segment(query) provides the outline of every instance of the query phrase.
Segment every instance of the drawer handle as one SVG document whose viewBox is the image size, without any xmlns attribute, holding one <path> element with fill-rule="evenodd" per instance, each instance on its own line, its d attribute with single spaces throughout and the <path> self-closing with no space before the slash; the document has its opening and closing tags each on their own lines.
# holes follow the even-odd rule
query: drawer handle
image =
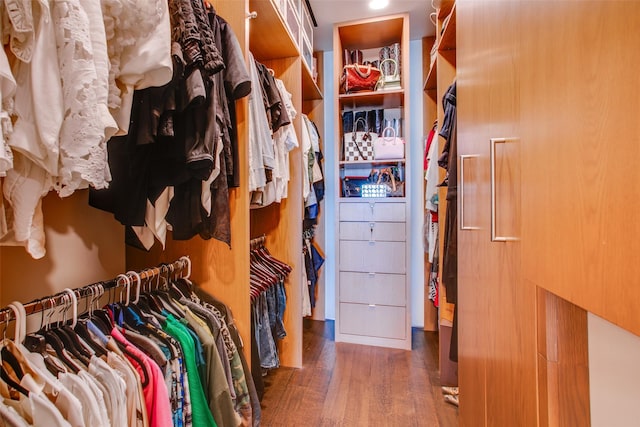
<svg viewBox="0 0 640 427">
<path fill-rule="evenodd" d="M 375 272 L 369 272 L 368 274 L 370 278 L 374 278 L 376 274 Z"/>
<path fill-rule="evenodd" d="M 518 241 L 520 238 L 509 236 L 497 236 L 496 218 L 497 214 L 496 209 L 497 204 L 496 201 L 497 196 L 496 195 L 496 144 L 501 143 L 516 142 L 517 138 L 490 138 L 490 176 L 491 198 L 490 214 L 491 220 L 491 242 L 505 242 Z"/>
<path fill-rule="evenodd" d="M 376 304 L 369 304 L 369 306 L 368 304 L 369 308 L 376 308 Z"/>
<path fill-rule="evenodd" d="M 370 243 L 373 242 L 374 238 L 373 240 L 374 225 L 376 225 L 372 222 L 369 223 L 370 227 Z"/>
<path fill-rule="evenodd" d="M 370 202 L 369 204 L 371 211 L 372 216 L 374 213 L 375 202 Z"/>
</svg>

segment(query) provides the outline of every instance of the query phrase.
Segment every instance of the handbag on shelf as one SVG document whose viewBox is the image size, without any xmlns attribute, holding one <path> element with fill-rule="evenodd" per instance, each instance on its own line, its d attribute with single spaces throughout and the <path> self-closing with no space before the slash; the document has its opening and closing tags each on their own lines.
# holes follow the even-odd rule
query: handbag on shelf
<svg viewBox="0 0 640 427">
<path fill-rule="evenodd" d="M 401 81 L 399 71 L 398 63 L 396 60 L 388 58 L 380 62 L 381 77 L 380 78 L 376 90 L 386 90 L 401 89 Z M 391 64 L 394 72 L 388 71 L 386 72 L 383 70 L 391 68 L 384 66 L 388 63 Z"/>
<path fill-rule="evenodd" d="M 363 51 L 356 49 L 351 50 L 349 49 L 343 49 L 343 65 L 359 64 L 363 64 Z"/>
<path fill-rule="evenodd" d="M 365 119 L 361 117 L 356 120 L 352 132 L 348 132 L 344 134 L 344 160 L 347 161 L 370 160 L 374 160 L 374 153 L 372 137 L 367 128 Z M 358 124 L 362 124 L 363 130 L 358 132 Z"/>
<path fill-rule="evenodd" d="M 341 187 L 343 197 L 363 197 L 363 187 L 369 184 L 369 180 L 368 177 L 346 176 L 341 181 Z"/>
<path fill-rule="evenodd" d="M 364 91 L 373 91 L 376 87 L 380 78 L 381 74 L 380 70 L 370 65 L 351 64 L 344 66 L 341 78 L 341 85 L 342 93 L 350 93 Z"/>
<path fill-rule="evenodd" d="M 373 182 L 376 184 L 370 184 L 372 187 L 370 192 L 375 192 L 377 195 L 369 197 L 404 197 L 405 182 L 401 180 L 397 170 L 397 168 L 391 167 L 379 168 L 381 169 L 373 168 L 369 177 L 369 182 Z M 364 198 L 364 185 L 362 190 Z"/>
<path fill-rule="evenodd" d="M 382 132 L 380 136 L 373 141 L 374 157 L 375 160 L 387 160 L 404 159 L 405 149 L 405 142 L 402 138 L 398 137 L 394 128 L 392 127 L 386 127 Z M 387 131 L 392 131 L 392 136 L 385 136 Z"/>
</svg>

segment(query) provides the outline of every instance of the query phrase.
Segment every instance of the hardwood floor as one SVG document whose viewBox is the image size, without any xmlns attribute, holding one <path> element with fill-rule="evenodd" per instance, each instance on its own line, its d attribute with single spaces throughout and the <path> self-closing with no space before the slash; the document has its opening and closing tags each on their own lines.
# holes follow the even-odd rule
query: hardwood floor
<svg viewBox="0 0 640 427">
<path fill-rule="evenodd" d="M 437 334 L 413 329 L 413 351 L 408 351 L 333 342 L 333 321 L 322 322 L 305 319 L 304 325 L 303 369 L 281 368 L 269 373 L 265 378 L 266 391 L 262 403 L 262 426 L 268 427 L 287 426 L 342 426 L 346 427 L 369 426 L 403 426 L 452 427 L 458 425 L 457 408 L 444 402 L 439 383 Z"/>
</svg>

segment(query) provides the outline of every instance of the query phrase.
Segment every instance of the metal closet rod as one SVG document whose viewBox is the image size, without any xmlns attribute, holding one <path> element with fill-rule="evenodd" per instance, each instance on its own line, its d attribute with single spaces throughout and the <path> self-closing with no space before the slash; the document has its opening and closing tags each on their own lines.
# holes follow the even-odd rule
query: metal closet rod
<svg viewBox="0 0 640 427">
<path fill-rule="evenodd" d="M 73 290 L 78 300 L 84 298 L 99 298 L 103 294 L 97 294 L 97 290 L 101 288 L 104 292 L 114 290 L 120 287 L 142 286 L 142 283 L 131 283 L 140 277 L 140 281 L 171 274 L 187 269 L 185 278 L 191 274 L 191 261 L 188 256 L 183 256 L 170 264 L 163 264 L 159 266 L 145 269 L 139 272 L 130 271 L 110 280 L 93 283 Z M 66 305 L 70 303 L 70 297 L 68 292 L 62 291 L 54 295 L 34 300 L 25 304 L 24 307 L 27 316 L 62 305 Z M 11 307 L 0 308 L 0 323 L 5 323 L 15 319 L 15 315 Z M 130 294 L 131 289 L 127 290 Z"/>
</svg>

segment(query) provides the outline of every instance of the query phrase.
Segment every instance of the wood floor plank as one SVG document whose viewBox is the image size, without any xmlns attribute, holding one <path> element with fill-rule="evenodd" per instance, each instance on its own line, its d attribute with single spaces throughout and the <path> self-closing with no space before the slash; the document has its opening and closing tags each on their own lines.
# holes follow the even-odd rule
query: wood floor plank
<svg viewBox="0 0 640 427">
<path fill-rule="evenodd" d="M 388 427 L 402 426 L 431 427 L 457 427 L 457 408 L 444 402 L 439 383 L 438 365 L 438 333 L 413 329 L 413 350 L 409 351 L 333 342 L 333 322 L 305 320 L 304 326 L 303 369 L 280 368 L 267 376 L 265 397 L 262 402 L 262 427 L 292 427 L 296 426 L 341 427 L 379 426 Z"/>
</svg>

